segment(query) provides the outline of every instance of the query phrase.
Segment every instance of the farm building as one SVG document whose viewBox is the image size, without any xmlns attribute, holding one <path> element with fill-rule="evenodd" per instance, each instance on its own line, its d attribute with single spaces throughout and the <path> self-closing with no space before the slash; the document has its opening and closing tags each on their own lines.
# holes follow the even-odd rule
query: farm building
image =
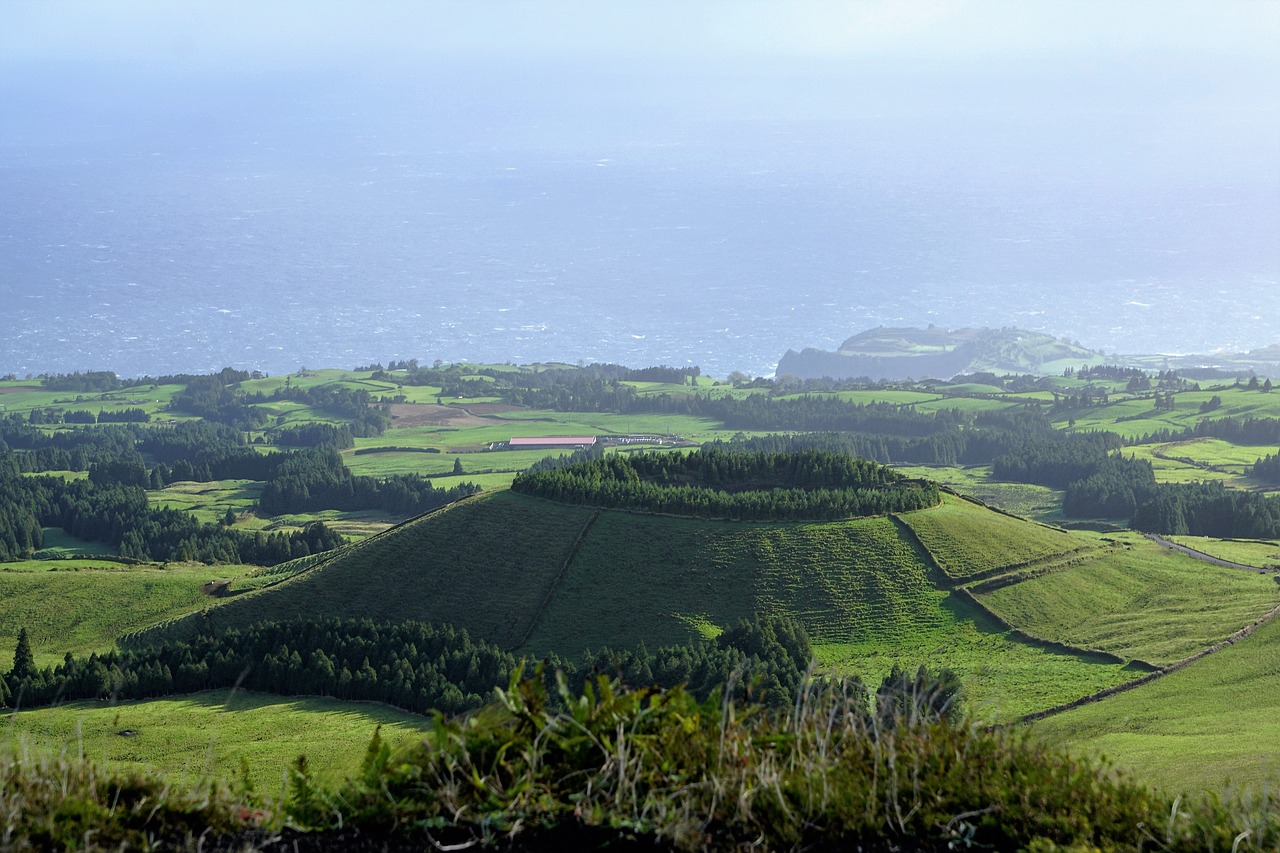
<svg viewBox="0 0 1280 853">
<path fill-rule="evenodd" d="M 582 449 L 594 446 L 598 439 L 594 436 L 543 436 L 541 437 L 513 437 L 508 441 L 507 446 L 512 449 L 552 449 L 573 450 Z"/>
</svg>

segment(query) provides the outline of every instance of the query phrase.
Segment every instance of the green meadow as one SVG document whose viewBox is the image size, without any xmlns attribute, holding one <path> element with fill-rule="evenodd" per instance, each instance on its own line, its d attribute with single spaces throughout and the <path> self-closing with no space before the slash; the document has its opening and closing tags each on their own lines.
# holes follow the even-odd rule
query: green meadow
<svg viewBox="0 0 1280 853">
<path fill-rule="evenodd" d="M 1280 604 L 1280 587 L 1271 576 L 1212 565 L 1142 540 L 1131 544 L 1106 547 L 1069 564 L 1001 586 L 1002 577 L 991 582 L 989 591 L 979 584 L 972 588 L 982 603 L 1010 623 L 1038 637 L 1167 666 L 1214 644 Z"/>
<path fill-rule="evenodd" d="M 198 611 L 214 602 L 201 588 L 212 580 L 231 580 L 247 573 L 253 567 L 237 566 L 173 565 L 167 566 L 133 565 L 91 560 L 53 560 L 0 564 L 0 599 L 4 605 L 0 628 L 0 649 L 12 650 L 19 630 L 26 627 L 39 666 L 57 664 L 68 651 L 79 656 L 111 649 L 117 638 L 163 620 Z"/>
<path fill-rule="evenodd" d="M 1174 673 L 1113 697 L 1035 722 L 1030 728 L 1036 735 L 1054 743 L 1107 756 L 1114 763 L 1171 792 L 1272 787 L 1280 780 L 1280 719 L 1275 712 L 1280 703 L 1280 620 L 1271 620 L 1248 638 Z"/>
<path fill-rule="evenodd" d="M 305 755 L 318 780 L 334 781 L 358 771 L 365 747 L 377 729 L 390 745 L 410 744 L 429 728 L 430 720 L 376 703 L 305 697 L 286 697 L 235 690 L 222 690 L 139 702 L 79 702 L 57 707 L 18 711 L 4 721 L 4 736 L 15 748 L 67 752 L 101 762 L 114 770 L 148 772 L 161 767 L 171 782 L 193 786 L 215 779 L 232 786 L 242 781 L 242 762 L 247 763 L 249 783 L 271 803 L 283 800 L 285 775 L 299 755 Z"/>
</svg>

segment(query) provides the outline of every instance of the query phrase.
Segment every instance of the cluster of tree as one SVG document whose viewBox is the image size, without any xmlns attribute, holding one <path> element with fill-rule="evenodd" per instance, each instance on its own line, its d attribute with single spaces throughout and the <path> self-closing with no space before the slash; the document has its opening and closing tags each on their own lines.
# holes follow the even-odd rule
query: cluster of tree
<svg viewBox="0 0 1280 853">
<path fill-rule="evenodd" d="M 1149 461 L 1125 458 L 1117 450 L 1124 444 L 1120 436 L 1107 432 L 1092 432 L 1065 436 L 1045 437 L 1029 440 L 1012 452 L 996 457 L 992 464 L 993 475 L 1003 480 L 1032 483 L 1064 489 L 1063 512 L 1069 517 L 1129 517 L 1156 489 L 1154 471 Z"/>
<path fill-rule="evenodd" d="M 1170 535 L 1193 535 L 1223 538 L 1274 538 L 1280 536 L 1280 497 L 1266 497 L 1259 493 L 1227 489 L 1219 482 L 1159 485 L 1149 498 L 1138 506 L 1129 525 L 1140 531 Z"/>
<path fill-rule="evenodd" d="M 1252 467 L 1249 473 L 1254 477 L 1274 483 L 1280 484 L 1280 454 L 1273 454 L 1258 459 Z"/>
<path fill-rule="evenodd" d="M 1253 445 L 1280 445 L 1280 418 L 1228 418 L 1204 419 L 1182 430 L 1165 429 L 1151 432 L 1128 440 L 1128 444 L 1147 444 L 1178 441 L 1204 437 L 1217 438 L 1234 444 Z"/>
<path fill-rule="evenodd" d="M 347 449 L 354 446 L 354 438 L 350 429 L 346 425 L 340 426 L 324 423 L 309 422 L 279 429 L 273 433 L 273 441 L 280 445 L 299 447 L 326 448 L 337 450 Z"/>
<path fill-rule="evenodd" d="M 481 488 L 471 483 L 463 483 L 447 488 L 435 488 L 429 480 L 416 474 L 408 474 L 381 479 L 354 475 L 348 470 L 337 452 L 329 447 L 283 454 L 272 454 L 276 463 L 259 497 L 259 504 L 264 514 L 275 515 L 333 509 L 345 511 L 379 509 L 400 515 L 416 515 L 479 492 Z"/>
<path fill-rule="evenodd" d="M 1157 488 L 1152 465 L 1148 460 L 1126 458 L 1117 453 L 1106 456 L 1091 474 L 1068 484 L 1063 499 L 1063 511 L 1066 516 L 1080 518 L 1126 518 L 1132 516 L 1140 505 L 1151 497 Z"/>
<path fill-rule="evenodd" d="M 566 672 L 574 689 L 580 692 L 584 683 L 598 674 L 604 674 L 630 687 L 659 686 L 668 689 L 682 684 L 698 698 L 703 698 L 731 683 L 752 690 L 755 698 L 770 706 L 789 706 L 808 673 L 812 658 L 810 638 L 799 623 L 787 617 L 759 617 L 752 620 L 742 620 L 712 640 L 662 648 L 651 654 L 643 644 L 634 649 L 587 652 L 575 663 L 553 660 L 554 667 Z"/>
<path fill-rule="evenodd" d="M 1099 365 L 1095 366 L 1083 366 L 1078 369 L 1067 368 L 1064 372 L 1064 377 L 1069 378 L 1074 377 L 1083 380 L 1095 380 L 1126 381 L 1147 376 L 1147 372 L 1139 368 L 1132 368 L 1113 365 Z"/>
<path fill-rule="evenodd" d="M 992 474 L 1002 480 L 1037 484 L 1059 488 L 1063 488 L 1094 473 L 1110 453 L 1123 446 L 1122 438 L 1110 432 L 1092 432 L 1065 436 L 1030 438 L 1015 450 L 992 459 Z"/>
<path fill-rule="evenodd" d="M 495 687 L 506 686 L 517 664 L 512 655 L 454 628 L 411 621 L 396 623 L 329 618 L 259 622 L 244 629 L 204 634 L 185 641 L 127 645 L 120 650 L 78 659 L 69 653 L 59 666 L 37 669 L 25 628 L 20 631 L 12 669 L 0 682 L 0 706 L 36 706 L 82 699 L 140 699 L 237 686 L 286 695 L 324 695 L 342 699 L 380 701 L 415 713 L 456 713 L 479 706 L 490 698 Z M 769 705 L 788 706 L 807 674 L 812 658 L 810 640 L 798 622 L 780 616 L 741 621 L 712 640 L 700 640 L 647 652 L 643 645 L 634 650 L 586 652 L 578 662 L 551 658 L 549 670 L 562 672 L 577 687 L 601 673 L 635 686 L 684 684 L 701 699 L 731 683 L 746 685 Z"/>
<path fill-rule="evenodd" d="M 86 410 L 33 409 L 29 415 L 29 423 L 46 425 L 60 423 L 77 424 L 118 423 L 148 423 L 151 415 L 139 407 L 115 411 L 100 410 L 97 414 Z"/>
<path fill-rule="evenodd" d="M 1094 406 L 1106 406 L 1109 402 L 1109 391 L 1104 387 L 1092 385 L 1076 389 L 1053 389 L 1053 403 L 1050 410 L 1051 414 L 1060 414 Z"/>
<path fill-rule="evenodd" d="M 242 631 L 231 629 L 219 635 L 206 634 L 185 642 L 133 647 L 80 659 L 68 654 L 61 665 L 37 670 L 24 629 L 20 634 L 14 665 L 6 678 L 11 705 L 33 706 L 80 699 L 142 699 L 235 686 L 287 695 L 324 695 L 342 699 L 381 701 L 416 713 L 456 713 L 478 706 L 491 696 L 493 688 L 507 683 L 515 663 L 511 656 L 488 643 L 472 641 L 466 632 L 417 622 L 377 623 L 368 620 L 310 619 L 256 623 Z"/>
<path fill-rule="evenodd" d="M 141 560 L 219 562 L 270 565 L 331 549 L 343 543 L 342 537 L 321 523 L 313 523 L 298 531 L 270 534 L 235 531 L 220 525 L 203 523 L 190 514 L 176 510 L 150 507 L 142 487 L 105 480 L 66 481 L 56 477 L 24 477 L 0 463 L 0 559 L 24 559 L 43 545 L 37 528 L 58 527 L 78 539 L 101 542 L 118 548 L 122 557 Z"/>
<path fill-rule="evenodd" d="M 807 450 L 791 453 L 735 452 L 710 448 L 689 453 L 612 455 L 556 469 L 518 475 L 511 487 L 515 491 L 564 502 L 703 517 L 752 520 L 831 519 L 906 511 L 937 505 L 941 496 L 934 483 L 914 481 L 870 461 L 824 450 Z"/>
<path fill-rule="evenodd" d="M 248 380 L 251 375 L 246 372 L 225 368 L 221 373 L 189 377 L 184 391 L 174 396 L 170 405 L 173 410 L 192 413 L 210 421 L 229 425 L 241 430 L 260 429 L 268 420 L 268 413 L 249 404 L 244 393 L 230 386 Z"/>
<path fill-rule="evenodd" d="M 336 385 L 301 387 L 287 385 L 276 389 L 269 395 L 259 394 L 247 394 L 242 397 L 248 403 L 260 403 L 282 401 L 298 402 L 319 410 L 336 414 L 349 420 L 348 430 L 355 437 L 381 436 L 392 421 L 387 406 L 374 398 L 368 390 Z"/>
<path fill-rule="evenodd" d="M 129 382 L 120 379 L 113 371 L 88 371 L 65 374 L 44 374 L 40 376 L 42 386 L 47 390 L 51 391 L 85 393 L 90 392 L 100 393 L 114 391 L 140 384 L 142 380 Z"/>
</svg>

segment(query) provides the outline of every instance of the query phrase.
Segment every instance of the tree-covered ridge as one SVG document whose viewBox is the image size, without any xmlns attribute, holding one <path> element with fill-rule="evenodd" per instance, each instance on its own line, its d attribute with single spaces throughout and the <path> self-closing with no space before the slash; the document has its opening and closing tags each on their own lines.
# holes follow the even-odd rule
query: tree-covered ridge
<svg viewBox="0 0 1280 853">
<path fill-rule="evenodd" d="M 492 698 L 493 690 L 507 683 L 518 663 L 512 655 L 483 640 L 473 640 L 466 631 L 417 621 L 389 622 L 332 618 L 259 621 L 240 630 L 211 631 L 177 643 L 127 645 L 124 649 L 78 659 L 69 653 L 58 667 L 37 668 L 25 630 L 20 631 L 11 669 L 0 677 L 0 705 L 29 707 L 80 699 L 144 699 L 236 686 L 286 695 L 322 695 L 341 699 L 380 701 L 414 713 L 457 713 L 478 707 Z M 776 706 L 788 706 L 804 683 L 812 657 L 809 637 L 794 619 L 767 617 L 742 621 L 715 639 L 659 648 L 653 654 L 644 648 L 588 652 L 578 661 L 553 660 L 554 668 L 578 687 L 602 673 L 636 687 L 685 685 L 695 696 L 706 697 L 732 681 L 750 685 L 757 698 Z"/>
<path fill-rule="evenodd" d="M 520 474 L 511 485 L 514 491 L 563 502 L 713 518 L 757 520 L 805 520 L 834 519 L 907 511 L 936 505 L 941 499 L 936 484 L 908 479 L 868 460 L 826 450 L 805 450 L 793 453 L 733 452 L 713 447 L 687 453 L 611 455 L 556 469 Z"/>
</svg>

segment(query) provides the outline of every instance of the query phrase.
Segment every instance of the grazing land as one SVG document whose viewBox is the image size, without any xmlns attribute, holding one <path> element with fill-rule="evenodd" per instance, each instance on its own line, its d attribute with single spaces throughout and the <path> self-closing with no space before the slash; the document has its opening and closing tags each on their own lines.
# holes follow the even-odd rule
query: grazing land
<svg viewBox="0 0 1280 853">
<path fill-rule="evenodd" d="M 1142 778 L 1173 793 L 1273 785 L 1280 774 L 1280 724 L 1274 711 L 1280 704 L 1280 620 L 1272 620 L 1247 638 L 1184 669 L 1122 694 L 1033 723 L 1032 731 L 1049 741 L 1105 755 Z"/>
<path fill-rule="evenodd" d="M 58 707 L 19 711 L 6 722 L 10 735 L 26 748 L 81 755 L 122 772 L 164 769 L 170 781 L 185 787 L 215 779 L 229 786 L 242 781 L 242 763 L 255 790 L 270 801 L 280 802 L 284 798 L 288 768 L 304 753 L 317 779 L 333 783 L 358 771 L 365 746 L 381 726 L 381 736 L 390 744 L 407 746 L 432 726 L 428 719 L 375 703 L 318 698 L 284 697 L 241 690 L 224 690 L 138 702 L 78 702 Z"/>
</svg>

